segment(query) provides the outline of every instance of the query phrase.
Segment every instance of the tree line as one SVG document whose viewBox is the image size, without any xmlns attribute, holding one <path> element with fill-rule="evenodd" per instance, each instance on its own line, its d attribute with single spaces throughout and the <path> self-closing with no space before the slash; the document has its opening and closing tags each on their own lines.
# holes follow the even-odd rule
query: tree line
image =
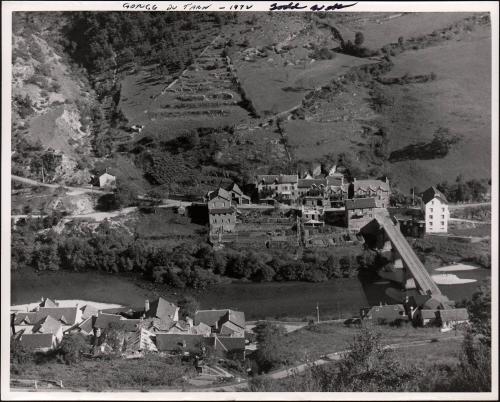
<svg viewBox="0 0 500 402">
<path fill-rule="evenodd" d="M 298 281 L 319 282 L 331 279 L 357 276 L 359 269 L 373 267 L 377 262 L 376 253 L 367 250 L 355 249 L 348 255 L 341 256 L 323 251 L 306 250 L 300 258 L 284 252 L 275 252 L 271 254 L 258 253 L 254 251 L 223 250 L 215 251 L 207 244 L 183 243 L 171 249 L 152 246 L 124 228 L 113 227 L 106 220 L 94 230 L 72 223 L 66 228 L 64 237 L 51 228 L 57 221 L 57 217 L 49 217 L 44 220 L 31 218 L 23 224 L 19 223 L 13 231 L 11 253 L 13 271 L 26 265 L 38 271 L 70 270 L 75 271 L 98 271 L 114 273 L 136 272 L 141 274 L 145 279 L 178 288 L 201 289 L 220 282 L 224 277 L 257 281 Z"/>
</svg>

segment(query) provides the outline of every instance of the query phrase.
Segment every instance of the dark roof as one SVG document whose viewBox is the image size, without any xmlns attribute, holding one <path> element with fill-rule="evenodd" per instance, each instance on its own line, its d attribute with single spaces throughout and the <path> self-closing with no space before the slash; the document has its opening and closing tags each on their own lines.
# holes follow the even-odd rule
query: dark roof
<svg viewBox="0 0 500 402">
<path fill-rule="evenodd" d="M 442 192 L 441 192 L 436 188 L 432 186 L 426 190 L 422 193 L 422 199 L 425 204 L 426 204 L 434 198 L 437 198 L 446 203 L 448 202 L 446 198 Z"/>
<path fill-rule="evenodd" d="M 133 332 L 137 331 L 138 328 L 140 328 L 141 322 L 141 320 L 139 319 L 125 319 L 121 321 L 120 324 L 123 325 L 124 331 L 129 332 Z"/>
<path fill-rule="evenodd" d="M 374 198 L 356 198 L 352 199 L 349 199 L 345 201 L 345 205 L 347 210 L 358 209 L 374 208 L 376 207 L 376 203 Z"/>
<path fill-rule="evenodd" d="M 166 320 L 172 320 L 178 308 L 175 304 L 171 303 L 161 297 L 151 303 L 149 311 L 145 312 L 147 317 L 155 317 Z"/>
<path fill-rule="evenodd" d="M 421 208 L 401 208 L 391 207 L 387 209 L 390 215 L 400 220 L 418 219 L 422 219 L 424 218 L 424 214 Z"/>
<path fill-rule="evenodd" d="M 95 321 L 97 320 L 97 316 L 90 316 L 82 322 L 76 326 L 71 329 L 71 330 L 76 329 L 78 329 L 87 333 L 92 333 L 95 325 Z"/>
<path fill-rule="evenodd" d="M 326 187 L 327 181 L 326 179 L 298 179 L 298 188 L 310 188 L 314 185 L 318 187 L 322 185 Z"/>
<path fill-rule="evenodd" d="M 94 325 L 95 328 L 98 328 L 103 329 L 108 328 L 109 324 L 115 322 L 124 321 L 124 319 L 119 315 L 103 313 L 99 313 L 99 314 L 96 319 Z"/>
<path fill-rule="evenodd" d="M 222 323 L 230 321 L 235 324 L 244 329 L 245 325 L 245 316 L 244 312 L 237 311 L 229 309 L 221 309 L 219 310 L 199 310 L 195 313 L 194 318 L 194 324 L 197 325 L 200 323 L 203 323 L 209 326 L 214 326 L 218 323 L 219 327 Z"/>
<path fill-rule="evenodd" d="M 19 325 L 24 322 L 26 322 L 26 324 L 32 325 L 36 323 L 37 321 L 37 312 L 27 312 L 25 313 L 17 313 L 15 314 L 14 323 L 15 325 Z"/>
<path fill-rule="evenodd" d="M 232 351 L 244 350 L 245 348 L 245 338 L 243 337 L 226 337 L 216 336 L 215 339 L 215 347 L 218 348 L 220 344 L 221 345 L 225 351 L 231 352 Z"/>
<path fill-rule="evenodd" d="M 41 348 L 51 348 L 53 344 L 53 340 L 54 334 L 50 333 L 45 333 L 43 334 L 23 334 L 20 339 L 21 345 L 30 350 Z"/>
<path fill-rule="evenodd" d="M 223 198 L 228 201 L 231 201 L 232 198 L 230 193 L 229 192 L 229 191 L 219 187 L 218 189 L 214 191 L 210 191 L 207 195 L 209 200 L 211 200 L 217 197 L 219 197 Z"/>
<path fill-rule="evenodd" d="M 213 326 L 228 312 L 227 308 L 222 310 L 199 310 L 195 312 L 194 319 L 194 324 L 196 325 L 202 322 L 209 326 Z"/>
<path fill-rule="evenodd" d="M 202 335 L 180 334 L 160 333 L 156 333 L 156 344 L 159 351 L 169 351 L 182 350 L 192 352 L 200 352 L 200 345 L 206 344 L 206 341 Z"/>
<path fill-rule="evenodd" d="M 235 211 L 232 207 L 230 208 L 226 208 L 210 209 L 209 212 L 211 214 L 231 214 L 235 213 Z"/>
<path fill-rule="evenodd" d="M 467 309 L 463 308 L 457 308 L 455 309 L 451 309 L 439 310 L 441 321 L 465 321 L 469 319 L 469 315 Z"/>
<path fill-rule="evenodd" d="M 68 325 L 72 325 L 76 323 L 78 307 L 57 307 L 53 308 L 41 307 L 37 313 L 37 320 L 40 320 L 45 317 L 49 315 L 57 320 L 60 320 L 63 324 Z"/>
</svg>

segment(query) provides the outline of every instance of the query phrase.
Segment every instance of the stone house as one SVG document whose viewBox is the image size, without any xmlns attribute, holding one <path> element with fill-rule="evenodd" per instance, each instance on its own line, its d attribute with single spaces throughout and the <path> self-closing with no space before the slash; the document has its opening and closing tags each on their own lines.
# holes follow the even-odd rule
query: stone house
<svg viewBox="0 0 500 402">
<path fill-rule="evenodd" d="M 267 192 L 275 196 L 280 196 L 285 199 L 294 200 L 298 197 L 298 174 L 290 175 L 285 175 L 281 174 L 279 175 L 258 175 L 256 179 L 256 187 L 260 196 L 263 192 Z"/>
<path fill-rule="evenodd" d="M 374 217 L 374 210 L 376 207 L 376 200 L 373 198 L 355 198 L 346 200 L 345 205 L 345 213 L 347 226 L 349 230 L 358 231 L 370 222 Z"/>
</svg>

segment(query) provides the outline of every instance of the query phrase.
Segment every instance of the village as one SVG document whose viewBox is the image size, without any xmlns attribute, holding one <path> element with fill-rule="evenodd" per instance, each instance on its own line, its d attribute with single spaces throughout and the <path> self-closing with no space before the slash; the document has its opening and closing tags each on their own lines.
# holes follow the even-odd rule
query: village
<svg viewBox="0 0 500 402">
<path fill-rule="evenodd" d="M 373 241 L 370 246 L 388 255 L 394 262 L 392 272 L 379 273 L 404 287 L 407 295 L 402 303 L 359 306 L 359 315 L 345 320 L 346 325 L 369 323 L 376 325 L 399 325 L 407 323 L 416 327 L 438 327 L 444 333 L 467 323 L 469 318 L 466 308 L 454 308 L 454 303 L 441 293 L 404 239 L 403 235 L 418 237 L 428 234 L 447 234 L 449 214 L 447 198 L 434 187 L 430 187 L 419 196 L 419 204 L 411 208 L 390 207 L 391 186 L 388 180 L 366 179 L 347 181 L 340 167 L 333 166 L 324 174 L 320 165 L 314 165 L 310 172 L 298 174 L 260 175 L 255 178 L 256 199 L 246 195 L 236 183 L 208 192 L 201 202 L 180 202 L 172 207 L 181 215 L 205 214 L 209 225 L 208 240 L 215 250 L 234 244 L 286 249 L 326 248 Z M 145 300 L 144 306 L 138 307 L 129 306 L 106 308 L 98 308 L 90 302 L 68 306 L 63 300 L 64 307 L 54 300 L 45 297 L 39 304 L 26 306 L 25 311 L 13 308 L 11 312 L 11 335 L 27 350 L 45 353 L 58 348 L 64 336 L 78 333 L 88 339 L 94 357 L 114 353 L 126 358 L 140 358 L 149 353 L 178 354 L 191 358 L 200 376 L 211 378 L 233 378 L 231 374 L 217 366 L 204 364 L 204 359 L 209 353 L 223 359 L 245 361 L 246 353 L 252 353 L 257 346 L 251 335 L 255 322 L 245 322 L 245 312 L 226 308 L 194 311 L 180 314 L 180 307 L 160 296 L 154 301 Z M 116 187 L 116 178 L 105 171 L 99 178 L 99 187 L 112 192 Z"/>
</svg>

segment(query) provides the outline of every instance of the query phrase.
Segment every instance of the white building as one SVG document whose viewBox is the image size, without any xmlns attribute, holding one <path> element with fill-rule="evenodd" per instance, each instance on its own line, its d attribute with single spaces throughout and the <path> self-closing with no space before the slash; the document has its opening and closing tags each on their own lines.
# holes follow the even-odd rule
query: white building
<svg viewBox="0 0 500 402">
<path fill-rule="evenodd" d="M 116 177 L 106 172 L 100 176 L 99 177 L 99 184 L 101 188 L 112 188 L 116 187 Z"/>
<path fill-rule="evenodd" d="M 449 212 L 448 203 L 445 196 L 438 190 L 434 187 L 431 187 L 422 193 L 422 199 L 425 206 L 425 227 L 426 233 L 446 233 L 448 229 Z"/>
</svg>

